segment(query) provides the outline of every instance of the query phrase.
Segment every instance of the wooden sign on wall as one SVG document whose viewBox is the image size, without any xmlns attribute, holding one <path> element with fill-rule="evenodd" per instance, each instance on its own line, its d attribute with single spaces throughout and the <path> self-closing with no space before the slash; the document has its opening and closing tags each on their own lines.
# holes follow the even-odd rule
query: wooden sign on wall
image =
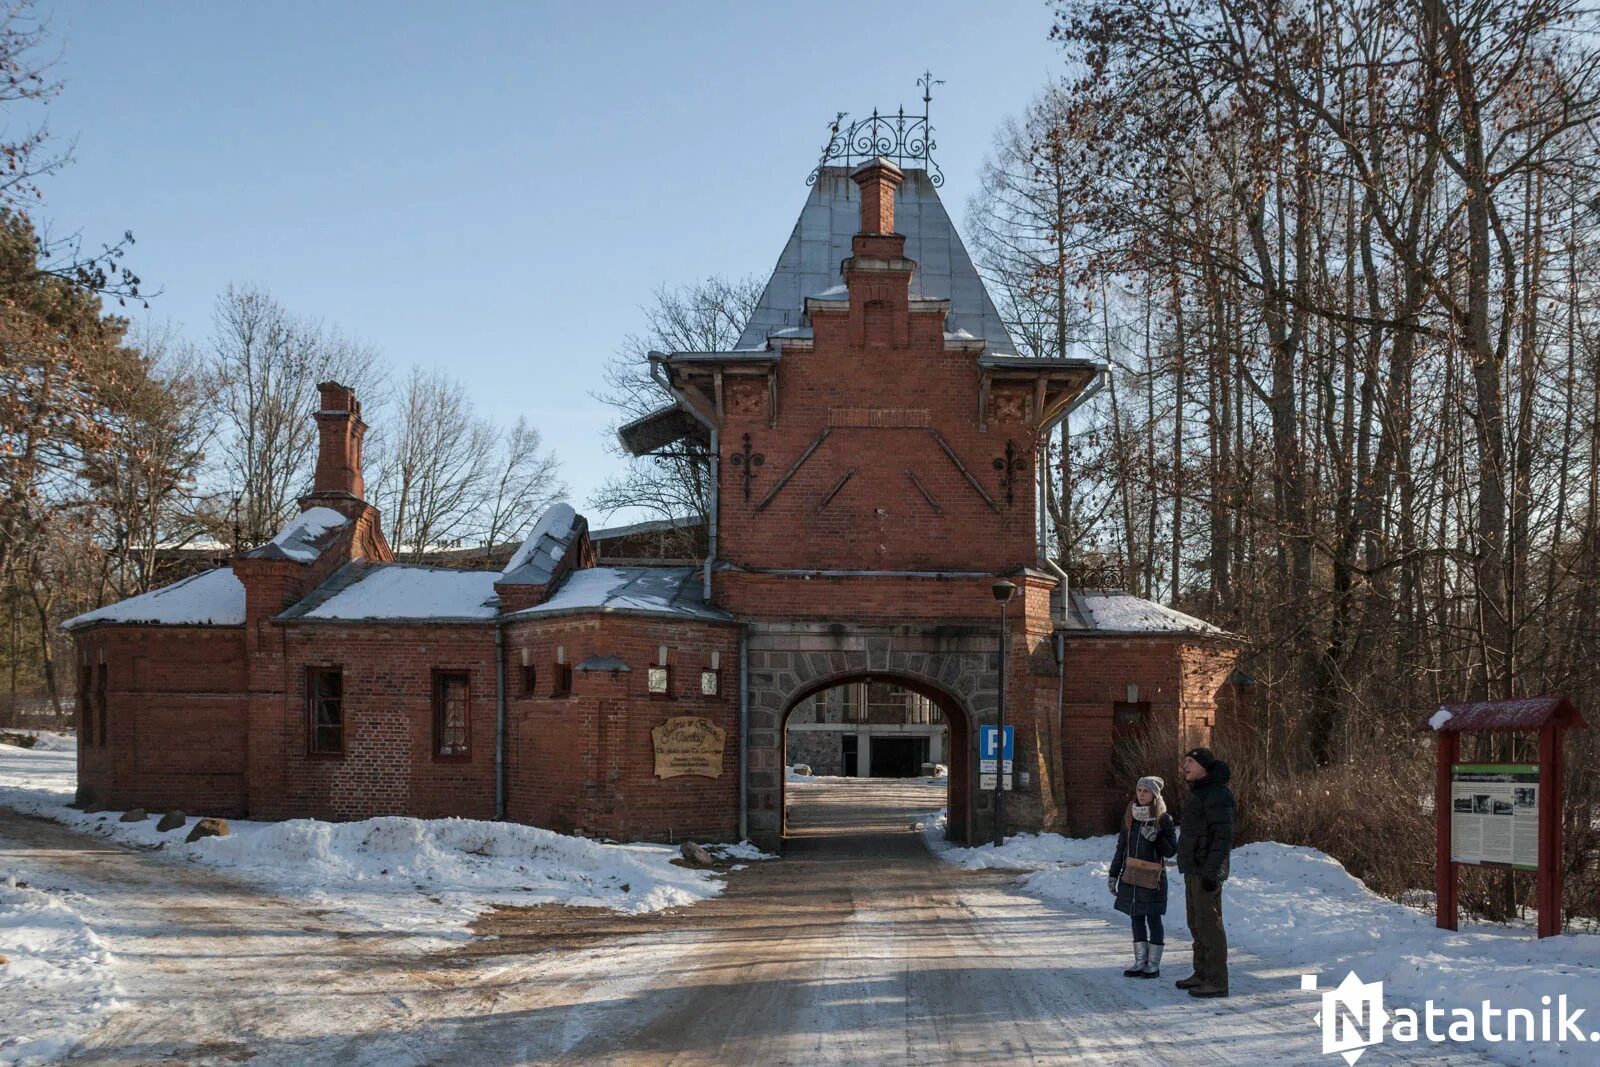
<svg viewBox="0 0 1600 1067">
<path fill-rule="evenodd" d="M 709 719 L 693 716 L 669 718 L 651 731 L 655 753 L 655 775 L 661 779 L 685 775 L 697 775 L 716 778 L 721 776 L 726 731 L 713 724 Z"/>
</svg>

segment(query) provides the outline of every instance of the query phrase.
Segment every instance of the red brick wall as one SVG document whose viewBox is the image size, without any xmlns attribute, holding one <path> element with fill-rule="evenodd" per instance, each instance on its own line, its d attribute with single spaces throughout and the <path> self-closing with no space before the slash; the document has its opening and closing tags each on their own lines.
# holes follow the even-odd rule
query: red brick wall
<svg viewBox="0 0 1600 1067">
<path fill-rule="evenodd" d="M 979 373 L 974 352 L 945 350 L 942 312 L 907 312 L 902 275 L 852 275 L 852 311 L 813 311 L 814 351 L 789 351 L 778 366 L 778 426 L 770 427 L 764 391 L 732 385 L 721 435 L 721 497 L 719 558 L 750 568 L 1006 572 L 1034 560 L 1033 436 L 1026 404 L 1003 421 L 993 412 L 986 432 L 978 424 Z M 791 599 L 766 576 L 733 572 L 716 575 L 716 599 L 732 610 L 768 618 L 767 600 L 776 593 L 778 615 L 808 614 L 790 608 Z M 852 336 L 851 317 L 862 315 L 869 289 L 880 312 L 886 300 L 900 327 L 869 338 Z M 883 595 L 880 618 L 900 614 L 929 594 L 925 583 L 906 581 Z M 1010 504 L 993 461 L 1003 456 L 1009 439 L 1027 467 L 1015 474 Z M 743 469 L 732 464 L 746 434 L 763 458 L 745 500 Z M 829 434 L 762 511 L 757 507 L 825 428 Z M 939 432 L 999 509 L 996 513 L 944 452 L 931 431 Z M 913 471 L 939 510 L 911 480 Z M 848 472 L 850 480 L 824 503 Z"/>
<path fill-rule="evenodd" d="M 251 813 L 264 817 L 305 817 L 358 819 L 384 815 L 490 817 L 494 815 L 496 672 L 493 626 L 485 625 L 408 625 L 292 623 L 283 628 L 283 695 L 277 700 L 279 727 L 270 734 L 278 749 L 269 757 L 282 764 L 281 784 L 275 795 L 259 797 Z M 337 667 L 343 672 L 344 754 L 338 757 L 316 756 L 307 753 L 305 677 L 311 667 Z M 434 757 L 433 675 L 435 670 L 465 670 L 470 684 L 470 750 L 467 759 Z"/>
<path fill-rule="evenodd" d="M 106 738 L 102 744 L 96 722 L 92 743 L 79 746 L 78 768 L 83 797 L 116 809 L 141 807 L 159 811 L 174 807 L 209 813 L 238 814 L 245 808 L 245 670 L 241 627 L 175 627 L 100 625 L 75 634 L 77 655 L 71 684 L 77 685 L 85 662 L 96 672 L 103 659 L 107 671 Z M 87 736 L 80 721 L 80 738 Z"/>
<path fill-rule="evenodd" d="M 610 615 L 517 622 L 507 628 L 506 644 L 510 678 L 509 818 L 568 832 L 624 839 L 733 839 L 738 831 L 739 686 L 738 629 L 734 626 Z M 651 729 L 670 717 L 704 716 L 726 731 L 721 777 L 656 778 Z M 557 645 L 565 646 L 568 663 L 575 666 L 591 656 L 617 656 L 631 670 L 616 674 L 574 671 L 570 697 L 550 697 Z M 653 698 L 647 691 L 647 666 L 656 663 L 660 644 L 669 646 L 670 699 Z M 708 698 L 700 694 L 700 670 L 710 668 L 712 651 L 719 653 L 720 694 Z M 523 649 L 539 676 L 533 697 L 522 694 L 519 673 Z"/>
<path fill-rule="evenodd" d="M 1132 782 L 1115 781 L 1112 761 L 1114 705 L 1126 700 L 1128 684 L 1139 686 L 1138 700 L 1149 703 L 1149 726 L 1172 733 L 1177 740 L 1169 761 L 1143 770 L 1174 782 L 1178 759 L 1183 747 L 1210 743 L 1219 692 L 1234 664 L 1238 650 L 1230 643 L 1197 640 L 1180 636 L 1070 636 L 1065 642 L 1066 665 L 1061 770 L 1066 801 L 1065 824 L 1076 832 L 1100 832 L 1113 828 L 1131 792 Z M 1055 694 L 1037 693 L 1040 707 L 1050 706 Z M 1042 689 L 1047 681 L 1036 673 L 1033 682 Z"/>
</svg>

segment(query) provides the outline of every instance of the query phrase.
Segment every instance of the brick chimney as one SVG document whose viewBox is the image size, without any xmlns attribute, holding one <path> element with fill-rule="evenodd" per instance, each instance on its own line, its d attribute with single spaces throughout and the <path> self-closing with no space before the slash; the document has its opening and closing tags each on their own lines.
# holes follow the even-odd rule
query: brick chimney
<svg viewBox="0 0 1600 1067">
<path fill-rule="evenodd" d="M 881 155 L 865 163 L 851 173 L 851 177 L 859 186 L 861 193 L 861 218 L 860 233 L 864 235 L 894 235 L 895 192 L 904 179 L 903 171 Z"/>
<path fill-rule="evenodd" d="M 861 198 L 860 231 L 852 237 L 852 255 L 841 264 L 841 271 L 849 292 L 849 336 L 854 344 L 869 348 L 904 347 L 909 343 L 909 286 L 916 264 L 904 256 L 906 237 L 894 232 L 895 195 L 905 176 L 903 170 L 887 159 L 879 156 L 857 167 L 850 175 L 859 187 Z"/>
<path fill-rule="evenodd" d="M 361 501 L 364 490 L 361 456 L 362 441 L 367 427 L 360 417 L 361 407 L 352 389 L 333 380 L 318 385 L 321 405 L 314 415 L 319 431 L 319 451 L 315 469 L 312 496 L 322 498 L 348 498 Z"/>
</svg>

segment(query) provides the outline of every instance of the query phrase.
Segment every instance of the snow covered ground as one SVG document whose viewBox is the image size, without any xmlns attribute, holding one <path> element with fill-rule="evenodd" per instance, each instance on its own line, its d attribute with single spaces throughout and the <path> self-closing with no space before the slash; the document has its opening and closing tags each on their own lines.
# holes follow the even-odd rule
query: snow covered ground
<svg viewBox="0 0 1600 1067">
<path fill-rule="evenodd" d="M 59 1057 L 116 1006 L 117 984 L 113 974 L 111 955 L 104 941 L 91 929 L 75 905 L 74 894 L 46 892 L 31 887 L 11 873 L 0 884 L 0 954 L 6 961 L 0 970 L 0 1064 L 48 1063 Z"/>
<path fill-rule="evenodd" d="M 452 818 L 432 820 L 388 817 L 339 824 L 305 819 L 271 823 L 229 819 L 230 836 L 183 841 L 199 816 L 191 815 L 183 827 L 164 833 L 157 830 L 158 812 L 141 822 L 121 823 L 118 812 L 86 813 L 68 807 L 75 787 L 75 748 L 68 738 L 25 749 L 0 744 L 0 805 L 140 847 L 157 848 L 177 859 L 228 871 L 261 888 L 349 916 L 353 923 L 394 933 L 463 940 L 472 921 L 490 907 L 549 904 L 604 907 L 627 913 L 646 913 L 693 903 L 722 892 L 720 873 L 674 865 L 677 847 L 660 844 L 607 844 L 517 824 Z M 712 846 L 710 851 L 727 859 L 750 860 L 765 856 L 751 847 Z"/>
<path fill-rule="evenodd" d="M 76 747 L 73 738 L 46 734 L 30 749 L 0 743 L 0 807 L 43 817 L 169 858 L 222 871 L 248 885 L 339 916 L 344 927 L 396 935 L 416 953 L 466 938 L 477 915 L 496 906 L 550 904 L 599 907 L 640 915 L 717 896 L 723 890 L 722 874 L 675 865 L 676 847 L 656 844 L 606 844 L 521 825 L 459 819 L 381 818 L 343 824 L 298 819 L 274 824 L 230 819 L 230 836 L 184 843 L 195 816 L 167 834 L 156 831 L 157 816 L 125 824 L 116 812 L 89 814 L 70 808 L 75 782 Z M 0 970 L 0 1064 L 50 1062 L 114 1006 L 117 991 L 112 955 L 83 915 L 95 903 L 70 890 L 31 886 L 27 869 L 0 871 L 0 954 L 8 959 Z M 723 860 L 749 861 L 770 858 L 749 845 L 708 847 Z"/>
<path fill-rule="evenodd" d="M 1407 1007 L 1421 1012 L 1429 999 L 1448 1012 L 1457 1006 L 1476 1010 L 1485 999 L 1498 1009 L 1554 1010 L 1563 994 L 1571 1007 L 1585 1009 L 1581 1029 L 1588 1042 L 1600 1042 L 1600 936 L 1576 933 L 1537 941 L 1530 927 L 1464 923 L 1459 933 L 1437 929 L 1432 915 L 1375 895 L 1330 856 L 1310 848 L 1258 842 L 1235 850 L 1223 898 L 1230 947 L 1320 976 L 1319 989 L 1328 990 L 1353 970 L 1364 983 L 1384 982 L 1386 1008 Z M 956 847 L 943 840 L 944 813 L 930 814 L 923 834 L 930 848 L 947 862 L 965 869 L 1026 869 L 1017 884 L 1027 894 L 1077 913 L 1099 914 L 1113 927 L 1126 928 L 1130 920 L 1116 910 L 1106 884 L 1116 836 L 1075 839 L 1053 834 L 1016 835 L 1003 846 Z M 1534 1042 L 1492 1043 L 1479 1040 L 1469 1044 L 1509 1063 L 1540 1064 L 1591 1062 L 1583 1045 Z M 1170 970 L 1186 966 L 1189 943 L 1181 881 L 1174 868 L 1166 922 Z"/>
</svg>

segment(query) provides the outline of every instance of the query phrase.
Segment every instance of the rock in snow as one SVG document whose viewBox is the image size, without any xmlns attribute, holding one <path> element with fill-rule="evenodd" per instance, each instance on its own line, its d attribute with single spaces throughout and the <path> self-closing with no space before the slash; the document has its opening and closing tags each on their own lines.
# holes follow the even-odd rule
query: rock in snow
<svg viewBox="0 0 1600 1067">
<path fill-rule="evenodd" d="M 186 838 L 186 843 L 193 843 L 203 838 L 216 837 L 227 837 L 230 833 L 227 820 L 218 818 L 202 818 L 192 829 Z"/>
<path fill-rule="evenodd" d="M 693 866 L 704 868 L 714 866 L 714 860 L 708 851 L 697 843 L 690 841 L 684 841 L 680 848 L 680 854 L 683 860 Z"/>
<path fill-rule="evenodd" d="M 187 818 L 184 812 L 175 809 L 165 813 L 157 824 L 156 829 L 160 832 L 165 833 L 175 829 L 180 829 L 186 824 Z"/>
</svg>

